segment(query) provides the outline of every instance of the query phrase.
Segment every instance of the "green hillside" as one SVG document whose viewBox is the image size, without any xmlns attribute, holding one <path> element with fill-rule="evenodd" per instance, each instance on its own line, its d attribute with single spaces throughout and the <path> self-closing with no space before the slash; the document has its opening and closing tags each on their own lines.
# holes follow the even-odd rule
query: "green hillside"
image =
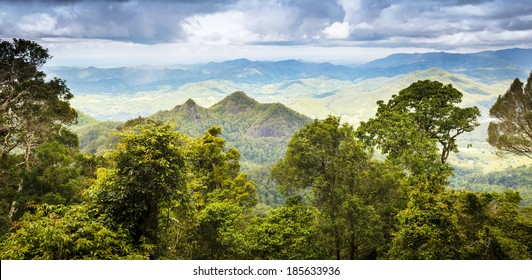
<svg viewBox="0 0 532 280">
<path fill-rule="evenodd" d="M 235 92 L 209 108 L 205 108 L 198 105 L 191 99 L 171 110 L 161 111 L 149 117 L 150 118 L 175 125 L 177 130 L 192 136 L 201 136 L 209 127 L 217 125 L 222 128 L 223 136 L 228 142 L 228 147 L 234 147 L 241 153 L 243 162 L 259 164 L 273 163 L 283 156 L 290 138 L 294 132 L 302 127 L 306 123 L 310 122 L 309 118 L 294 111 L 279 103 L 272 103 L 268 104 L 260 103 L 248 96 L 243 92 Z"/>
</svg>

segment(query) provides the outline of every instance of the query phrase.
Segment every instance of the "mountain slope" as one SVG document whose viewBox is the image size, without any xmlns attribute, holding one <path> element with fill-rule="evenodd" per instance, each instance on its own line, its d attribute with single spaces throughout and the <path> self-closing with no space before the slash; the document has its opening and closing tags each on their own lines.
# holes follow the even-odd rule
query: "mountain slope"
<svg viewBox="0 0 532 280">
<path fill-rule="evenodd" d="M 78 135 L 78 137 L 80 144 L 80 150 L 85 153 L 94 154 L 98 154 L 102 153 L 107 149 L 113 149 L 119 138 L 113 134 L 122 123 L 115 121 L 99 121 L 94 118 L 89 116 L 81 111 L 77 111 L 78 114 L 77 123 L 67 127 L 73 132 Z"/>
<path fill-rule="evenodd" d="M 162 110 L 148 117 L 152 119 L 175 125 L 178 131 L 194 137 L 199 137 L 211 127 L 216 125 L 222 127 L 222 135 L 228 142 L 226 147 L 234 147 L 241 152 L 243 162 L 256 164 L 273 163 L 283 156 L 289 141 L 293 133 L 311 121 L 311 119 L 290 109 L 279 103 L 260 103 L 248 96 L 243 92 L 234 92 L 209 108 L 200 107 L 193 99 L 188 99 L 184 104 L 176 106 L 170 110 Z M 100 153 L 107 149 L 111 149 L 118 139 L 114 134 L 122 123 L 110 121 L 101 122 L 80 113 L 80 121 L 78 125 L 69 127 L 73 132 L 77 133 L 80 141 L 80 148 L 83 152 L 92 153 Z"/>
<path fill-rule="evenodd" d="M 167 123 L 175 124 L 178 130 L 192 136 L 200 136 L 210 127 L 216 125 L 222 127 L 222 136 L 228 141 L 227 146 L 234 147 L 240 151 L 243 161 L 258 164 L 275 162 L 284 155 L 288 143 L 293 133 L 312 120 L 278 103 L 264 104 L 252 99 L 243 92 L 234 92 L 209 108 L 203 108 L 190 99 L 182 105 L 177 106 L 171 110 L 161 111 L 149 117 Z"/>
</svg>

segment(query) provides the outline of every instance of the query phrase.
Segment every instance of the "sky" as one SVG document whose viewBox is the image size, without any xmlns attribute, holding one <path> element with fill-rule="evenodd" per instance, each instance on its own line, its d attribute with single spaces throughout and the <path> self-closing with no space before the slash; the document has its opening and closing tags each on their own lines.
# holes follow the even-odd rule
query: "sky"
<svg viewBox="0 0 532 280">
<path fill-rule="evenodd" d="M 246 58 L 254 60 L 272 60 L 295 59 L 320 62 L 325 61 L 344 64 L 363 63 L 395 53 L 442 51 L 453 52 L 472 52 L 510 48 L 532 48 L 532 4 L 530 0 L 492 1 L 472 0 L 432 0 L 426 1 L 396 0 L 221 0 L 184 0 L 180 1 L 160 0 L 60 0 L 36 1 L 26 0 L 8 1 L 0 0 L 0 39 L 23 38 L 33 40 L 48 48 L 53 58 L 48 65 L 112 67 L 116 66 L 185 64 Z"/>
</svg>

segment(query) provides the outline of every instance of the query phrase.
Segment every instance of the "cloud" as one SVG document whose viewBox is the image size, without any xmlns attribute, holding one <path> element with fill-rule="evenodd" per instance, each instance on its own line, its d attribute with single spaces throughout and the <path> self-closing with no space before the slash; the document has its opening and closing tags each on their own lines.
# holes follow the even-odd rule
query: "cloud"
<svg viewBox="0 0 532 280">
<path fill-rule="evenodd" d="M 532 47 L 532 42 L 529 35 L 532 29 L 532 7 L 529 0 L 439 0 L 421 1 L 399 0 L 188 0 L 173 1 L 167 0 L 124 0 L 120 1 L 86 0 L 16 1 L 0 1 L 0 38 L 23 37 L 40 41 L 54 39 L 68 39 L 69 43 L 78 40 L 95 40 L 97 44 L 117 42 L 145 45 L 176 44 L 199 48 L 212 46 L 225 47 L 232 50 L 245 49 L 244 46 L 278 46 L 286 49 L 298 46 L 323 47 L 340 47 L 425 48 L 446 50 L 521 47 Z"/>
<path fill-rule="evenodd" d="M 345 39 L 349 37 L 350 32 L 349 28 L 349 24 L 348 22 L 344 22 L 340 23 L 341 22 L 336 22 L 331 25 L 327 27 L 323 30 L 323 32 L 328 39 Z"/>
<path fill-rule="evenodd" d="M 12 22 L 0 27 L 0 37 L 24 37 L 35 39 L 49 37 L 82 38 L 107 39 L 152 44 L 182 40 L 183 31 L 180 26 L 180 22 L 191 14 L 213 13 L 230 5 L 235 1 L 217 1 L 211 0 L 195 1 L 87 1 L 4 1 L 0 2 L 0 10 L 4 11 L 1 22 Z M 17 23 L 20 19 L 24 19 L 21 23 Z M 60 31 L 54 29 L 53 27 L 60 29 Z"/>
</svg>

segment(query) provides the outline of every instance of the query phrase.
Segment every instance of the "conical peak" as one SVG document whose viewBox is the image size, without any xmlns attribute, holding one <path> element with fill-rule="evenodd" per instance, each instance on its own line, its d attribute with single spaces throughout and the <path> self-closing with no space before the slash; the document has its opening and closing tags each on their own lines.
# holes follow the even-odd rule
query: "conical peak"
<svg viewBox="0 0 532 280">
<path fill-rule="evenodd" d="M 225 101 L 230 101 L 234 103 L 241 104 L 254 104 L 258 103 L 258 102 L 250 97 L 245 93 L 241 91 L 237 91 L 227 96 L 222 102 Z"/>
<path fill-rule="evenodd" d="M 184 104 L 185 107 L 190 107 L 194 106 L 193 107 L 197 106 L 196 102 L 193 99 L 189 98 Z"/>
</svg>

